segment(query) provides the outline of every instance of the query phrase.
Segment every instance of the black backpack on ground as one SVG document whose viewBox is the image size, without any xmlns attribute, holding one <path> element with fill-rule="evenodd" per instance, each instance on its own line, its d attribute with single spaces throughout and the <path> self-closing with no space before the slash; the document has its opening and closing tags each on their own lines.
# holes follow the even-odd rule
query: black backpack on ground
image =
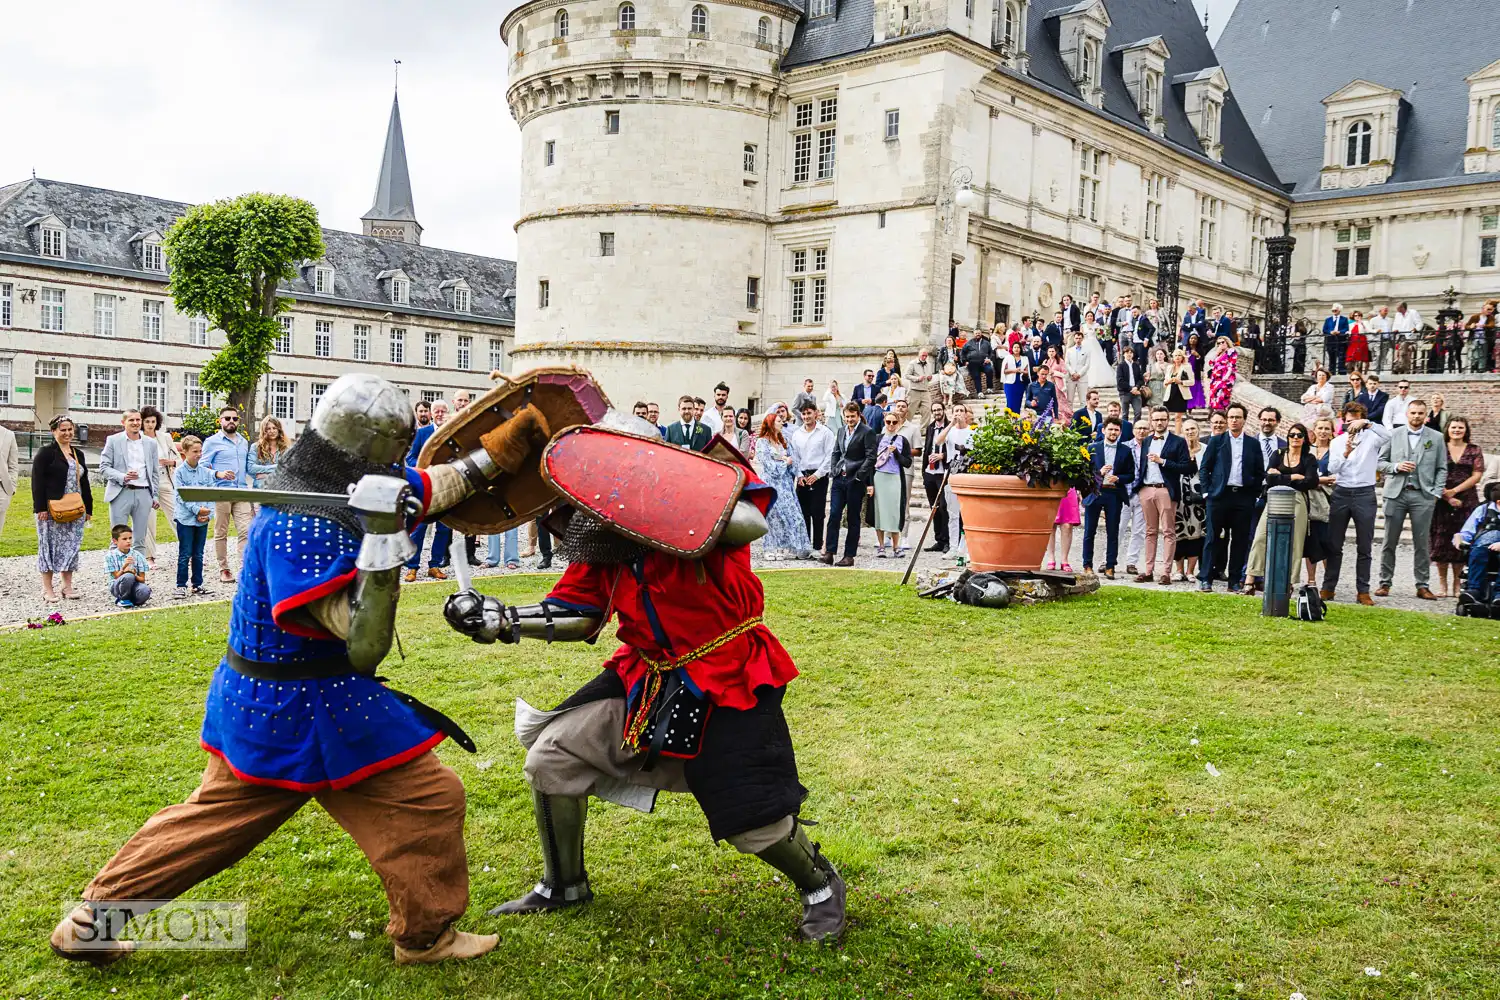
<svg viewBox="0 0 1500 1000">
<path fill-rule="evenodd" d="M 1305 585 L 1300 588 L 1296 604 L 1296 615 L 1299 620 L 1306 622 L 1319 622 L 1324 620 L 1326 616 L 1326 604 L 1321 597 L 1317 587 L 1310 585 Z"/>
</svg>

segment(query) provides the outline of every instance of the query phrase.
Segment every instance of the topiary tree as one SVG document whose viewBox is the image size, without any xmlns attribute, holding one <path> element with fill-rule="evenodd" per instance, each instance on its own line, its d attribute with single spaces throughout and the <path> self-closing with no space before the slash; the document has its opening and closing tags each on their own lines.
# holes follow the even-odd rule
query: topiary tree
<svg viewBox="0 0 1500 1000">
<path fill-rule="evenodd" d="M 258 379 L 271 370 L 267 359 L 280 328 L 275 316 L 290 304 L 276 295 L 279 282 L 294 278 L 299 261 L 320 259 L 325 251 L 316 209 L 311 203 L 290 196 L 253 193 L 193 207 L 168 228 L 162 243 L 171 269 L 168 289 L 179 311 L 203 315 L 226 334 L 226 342 L 200 372 L 200 386 L 224 397 L 249 417 L 253 412 Z"/>
</svg>

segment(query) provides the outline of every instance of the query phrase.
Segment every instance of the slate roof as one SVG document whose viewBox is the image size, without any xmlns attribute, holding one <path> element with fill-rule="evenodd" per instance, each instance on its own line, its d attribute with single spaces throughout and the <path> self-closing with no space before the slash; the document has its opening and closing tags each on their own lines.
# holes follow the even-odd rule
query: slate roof
<svg viewBox="0 0 1500 1000">
<path fill-rule="evenodd" d="M 1191 0 L 1106 0 L 1111 26 L 1106 33 L 1104 49 L 1109 55 L 1102 68 L 1103 108 L 1096 113 L 1141 129 L 1146 128 L 1123 79 L 1123 55 L 1118 49 L 1160 35 L 1172 53 L 1164 68 L 1168 81 L 1214 67 L 1218 62 Z M 873 46 L 874 0 L 839 0 L 835 16 L 800 23 L 782 66 L 786 68 L 817 63 L 863 51 Z M 1058 50 L 1058 21 L 1044 5 L 1034 0 L 1027 21 L 1028 82 L 1088 107 L 1070 76 Z M 1281 183 L 1245 119 L 1235 94 L 1236 83 L 1232 73 L 1221 119 L 1222 165 L 1252 180 L 1280 189 Z M 1212 164 L 1202 152 L 1183 105 L 1183 86 L 1176 84 L 1165 87 L 1163 115 L 1167 122 L 1165 140 L 1180 151 Z M 912 39 L 912 35 L 889 39 L 887 45 Z M 985 9 L 987 3 L 976 3 L 976 14 Z M 1294 76 L 1284 63 L 1280 71 Z"/>
<path fill-rule="evenodd" d="M 398 100 L 395 96 L 392 105 L 374 202 L 362 219 L 374 221 L 416 221 Z"/>
<path fill-rule="evenodd" d="M 324 228 L 327 262 L 336 270 L 333 295 L 320 295 L 312 292 L 310 267 L 282 287 L 286 295 L 301 300 L 359 305 L 399 313 L 440 314 L 446 317 L 514 325 L 515 262 Z M 37 178 L 0 187 L 0 257 L 53 265 L 64 263 L 40 256 L 25 226 L 37 217 L 55 216 L 66 225 L 66 266 L 148 280 L 165 280 L 162 274 L 142 270 L 138 252 L 129 241 L 140 231 L 163 231 L 191 206 L 183 202 Z M 409 307 L 393 305 L 376 277 L 381 271 L 402 270 L 411 278 Z M 471 288 L 471 313 L 457 314 L 448 306 L 442 283 L 463 278 Z"/>
<path fill-rule="evenodd" d="M 1500 58 L 1494 0 L 1240 0 L 1216 46 L 1233 87 L 1278 175 L 1298 194 L 1317 191 L 1326 121 L 1323 100 L 1357 78 L 1401 91 L 1407 106 L 1399 124 L 1396 156 L 1388 185 L 1341 194 L 1365 194 L 1396 184 L 1462 176 L 1466 142 L 1468 87 L 1463 78 Z M 1473 180 L 1494 180 L 1494 175 L 1474 175 Z"/>
</svg>

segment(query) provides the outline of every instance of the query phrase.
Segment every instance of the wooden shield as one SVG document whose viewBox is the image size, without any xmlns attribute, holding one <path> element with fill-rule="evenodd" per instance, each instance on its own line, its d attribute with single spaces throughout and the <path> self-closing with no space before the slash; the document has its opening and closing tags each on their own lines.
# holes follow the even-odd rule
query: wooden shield
<svg viewBox="0 0 1500 1000">
<path fill-rule="evenodd" d="M 748 478 L 742 467 L 665 443 L 659 438 L 647 438 L 601 427 L 577 427 L 556 434 L 543 452 L 542 474 L 555 490 L 584 515 L 603 521 L 620 533 L 662 551 L 687 558 L 699 557 L 716 543 Z"/>
<path fill-rule="evenodd" d="M 538 368 L 513 376 L 501 376 L 499 383 L 437 429 L 421 450 L 416 464 L 418 469 L 449 462 L 481 447 L 479 438 L 528 404 L 540 410 L 554 434 L 570 426 L 591 424 L 601 418 L 609 407 L 608 399 L 590 374 L 582 369 L 570 366 Z M 500 474 L 483 492 L 478 492 L 442 514 L 439 521 L 466 535 L 493 534 L 525 523 L 557 502 L 558 496 L 543 477 L 540 468 L 541 448 L 537 448 L 515 475 Z"/>
</svg>

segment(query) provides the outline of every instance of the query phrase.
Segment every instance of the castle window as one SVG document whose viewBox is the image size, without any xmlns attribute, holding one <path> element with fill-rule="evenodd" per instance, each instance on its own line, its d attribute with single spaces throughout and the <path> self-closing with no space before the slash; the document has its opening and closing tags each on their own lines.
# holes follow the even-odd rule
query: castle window
<svg viewBox="0 0 1500 1000">
<path fill-rule="evenodd" d="M 115 332 L 116 297 L 114 293 L 94 293 L 94 332 L 96 336 L 105 337 L 113 337 Z"/>
<path fill-rule="evenodd" d="M 1371 125 L 1365 121 L 1356 121 L 1348 128 L 1346 136 L 1346 149 L 1345 166 L 1350 167 L 1367 165 L 1371 160 L 1372 130 Z"/>
<path fill-rule="evenodd" d="M 392 304 L 409 304 L 409 281 L 401 276 L 391 278 L 390 296 Z"/>
<path fill-rule="evenodd" d="M 538 308 L 547 308 L 550 303 L 550 281 L 541 279 L 538 283 Z"/>
<path fill-rule="evenodd" d="M 65 317 L 65 290 L 57 288 L 42 288 L 41 293 L 40 318 L 40 326 L 43 331 L 60 332 L 64 331 Z"/>
<path fill-rule="evenodd" d="M 1082 147 L 1080 151 L 1080 176 L 1076 214 L 1091 221 L 1098 222 L 1098 216 L 1102 170 L 1102 151 Z"/>
<path fill-rule="evenodd" d="M 357 361 L 369 361 L 369 350 L 370 328 L 369 324 L 353 324 L 353 347 L 352 358 Z"/>
<path fill-rule="evenodd" d="M 332 322 L 327 320 L 315 320 L 314 357 L 329 358 L 332 354 Z"/>
<path fill-rule="evenodd" d="M 273 352 L 283 354 L 291 354 L 293 349 L 293 339 L 294 317 L 283 315 L 278 318 L 281 329 L 273 344 Z"/>
<path fill-rule="evenodd" d="M 158 342 L 162 341 L 163 302 L 159 300 L 143 299 L 142 304 L 142 339 L 147 341 Z"/>
<path fill-rule="evenodd" d="M 1156 116 L 1158 106 L 1161 81 L 1161 76 L 1156 73 L 1147 71 L 1144 75 L 1143 91 L 1141 104 L 1143 116 L 1148 122 Z"/>
<path fill-rule="evenodd" d="M 752 174 L 756 172 L 756 145 L 747 143 L 743 147 L 743 166 L 744 172 Z"/>
<path fill-rule="evenodd" d="M 296 403 L 296 392 L 297 384 L 295 380 L 271 380 L 270 385 L 270 414 L 279 420 L 288 421 L 295 419 Z"/>
<path fill-rule="evenodd" d="M 551 140 L 547 140 L 544 145 L 544 166 L 552 166 L 555 162 L 555 141 Z"/>
<path fill-rule="evenodd" d="M 319 266 L 314 269 L 314 291 L 319 294 L 332 294 L 334 287 L 334 273 L 332 268 Z"/>
<path fill-rule="evenodd" d="M 392 328 L 390 332 L 389 355 L 391 364 L 405 364 L 405 338 L 406 330 L 402 328 Z"/>
<path fill-rule="evenodd" d="M 1221 211 L 1222 203 L 1217 199 L 1205 195 L 1200 197 L 1200 227 L 1197 250 L 1199 255 L 1209 260 L 1214 260 L 1217 256 L 1217 227 Z"/>
<path fill-rule="evenodd" d="M 810 324 L 821 325 L 826 321 L 827 246 L 792 250 L 790 255 L 789 298 L 789 322 L 794 325 Z"/>
<path fill-rule="evenodd" d="M 1166 178 L 1159 174 L 1149 174 L 1145 182 L 1146 208 L 1143 221 L 1144 227 L 1143 237 L 1151 242 L 1160 242 L 1163 237 L 1163 207 L 1166 189 Z"/>
<path fill-rule="evenodd" d="M 757 35 L 757 40 L 760 45 L 770 45 L 770 20 L 766 17 L 761 17 L 758 22 Z M 1500 121 L 1499 117 L 1496 121 Z"/>
<path fill-rule="evenodd" d="M 634 31 L 636 22 L 636 12 L 633 4 L 628 2 L 620 5 L 618 9 L 618 29 L 622 31 Z"/>
<path fill-rule="evenodd" d="M 433 331 L 424 331 L 423 362 L 425 367 L 436 368 L 440 366 L 440 333 Z"/>
<path fill-rule="evenodd" d="M 615 256 L 615 234 L 612 232 L 599 232 L 599 248 L 600 256 L 607 257 L 611 257 Z"/>
<path fill-rule="evenodd" d="M 819 100 L 818 167 L 817 175 L 819 180 L 831 179 L 834 175 L 836 150 L 836 137 L 837 97 L 828 97 Z"/>
<path fill-rule="evenodd" d="M 620 114 L 618 110 L 607 110 L 605 113 L 605 130 L 606 134 L 619 134 L 620 130 Z"/>
<path fill-rule="evenodd" d="M 452 303 L 454 311 L 464 313 L 470 312 L 471 308 L 471 294 L 469 288 L 461 286 L 454 286 L 452 296 Z"/>
<path fill-rule="evenodd" d="M 568 38 L 569 34 L 569 15 L 566 9 L 560 9 L 555 16 L 555 23 L 554 38 L 557 40 L 564 40 Z"/>
<path fill-rule="evenodd" d="M 167 410 L 167 386 L 169 374 L 166 370 L 148 369 L 138 369 L 137 394 L 137 407 L 153 406 L 163 410 Z"/>
<path fill-rule="evenodd" d="M 812 0 L 810 7 L 809 16 L 812 18 L 831 16 L 835 13 L 835 0 Z"/>
<path fill-rule="evenodd" d="M 760 281 L 759 277 L 751 276 L 747 277 L 746 292 L 746 306 L 747 310 L 757 310 L 759 307 L 759 301 Z"/>
<path fill-rule="evenodd" d="M 706 35 L 708 31 L 708 13 L 705 7 L 701 5 L 695 5 L 692 9 L 690 16 L 690 32 L 697 35 Z"/>
<path fill-rule="evenodd" d="M 41 226 L 40 231 L 40 241 L 41 255 L 46 257 L 63 258 L 65 253 L 64 229 L 50 226 Z"/>
<path fill-rule="evenodd" d="M 188 322 L 189 342 L 191 346 L 205 347 L 209 346 L 208 327 L 208 321 L 206 317 L 199 315 L 189 316 Z"/>
<path fill-rule="evenodd" d="M 1210 144 L 1215 145 L 1219 144 L 1220 138 L 1221 105 L 1219 101 L 1207 100 L 1205 104 L 1205 134 Z"/>
<path fill-rule="evenodd" d="M 1480 232 L 1479 264 L 1480 268 L 1494 268 L 1497 264 L 1497 243 L 1500 243 L 1500 214 L 1489 213 L 1481 216 Z"/>
<path fill-rule="evenodd" d="M 488 341 L 489 370 L 496 371 L 504 369 L 504 350 L 502 338 L 492 337 Z"/>
<path fill-rule="evenodd" d="M 1009 50 L 1013 50 L 1016 45 L 1019 18 L 1016 6 L 1012 3 L 1004 4 L 1003 19 L 1002 44 Z"/>
<path fill-rule="evenodd" d="M 461 370 L 470 370 L 472 362 L 473 337 L 468 335 L 461 335 L 457 337 L 456 367 Z"/>
<path fill-rule="evenodd" d="M 1370 269 L 1370 260 L 1373 229 L 1369 226 L 1341 226 L 1335 230 L 1335 254 L 1334 271 L 1335 277 L 1368 276 Z"/>
<path fill-rule="evenodd" d="M 1500 151 L 1500 108 L 1497 108 L 1493 115 L 1492 124 L 1492 133 L 1490 147 L 1493 150 Z"/>
<path fill-rule="evenodd" d="M 1080 48 L 1080 78 L 1085 87 L 1090 88 L 1097 87 L 1098 63 L 1093 42 L 1086 42 Z"/>
</svg>

